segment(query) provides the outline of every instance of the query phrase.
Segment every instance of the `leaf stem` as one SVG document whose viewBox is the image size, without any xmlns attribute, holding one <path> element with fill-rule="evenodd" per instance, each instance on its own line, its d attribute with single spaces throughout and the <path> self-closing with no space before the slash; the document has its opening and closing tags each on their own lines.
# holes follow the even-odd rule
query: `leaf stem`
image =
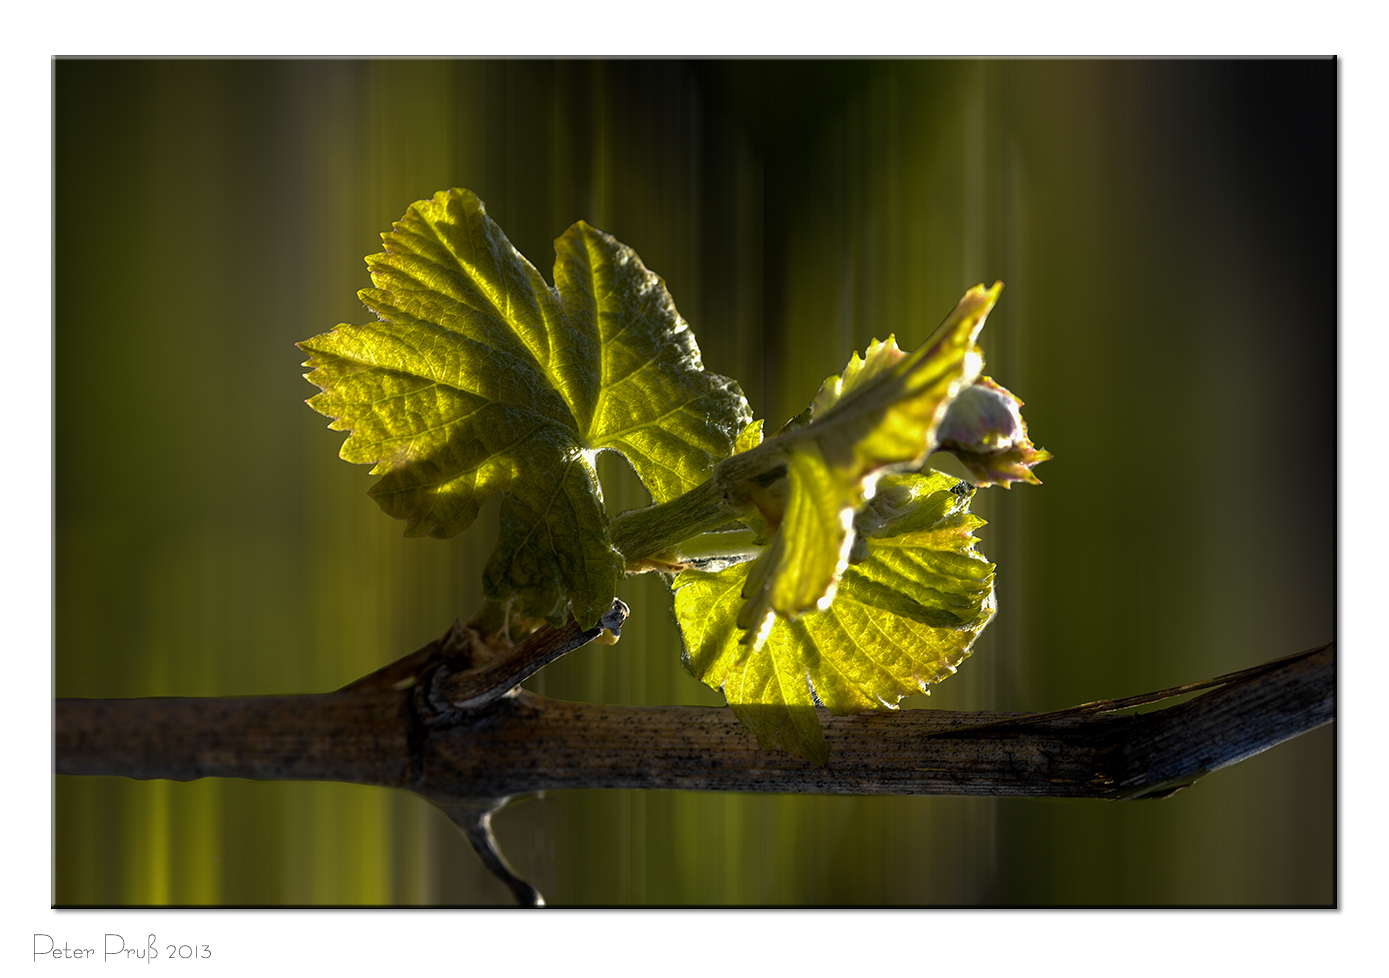
<svg viewBox="0 0 1389 978">
<path fill-rule="evenodd" d="M 614 546 L 624 557 L 630 565 L 671 550 L 682 542 L 738 519 L 748 505 L 741 495 L 724 490 L 712 478 L 698 487 L 665 503 L 621 514 L 612 521 L 610 535 Z"/>
</svg>

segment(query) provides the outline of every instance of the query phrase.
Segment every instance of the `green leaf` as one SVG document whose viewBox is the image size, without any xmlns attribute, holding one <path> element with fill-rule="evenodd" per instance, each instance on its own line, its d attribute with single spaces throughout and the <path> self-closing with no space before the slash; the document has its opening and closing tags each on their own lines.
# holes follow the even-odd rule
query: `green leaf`
<svg viewBox="0 0 1389 978">
<path fill-rule="evenodd" d="M 747 491 L 769 526 L 778 528 L 766 551 L 749 572 L 737 621 L 754 647 L 763 641 L 775 616 L 792 619 L 809 610 L 829 607 L 848 559 L 851 523 L 883 473 L 919 468 L 936 445 L 936 432 L 952 401 L 978 378 L 984 359 L 975 341 L 1002 288 L 1001 282 L 987 290 L 981 285 L 970 290 L 927 342 L 909 355 L 898 349 L 894 337 L 871 343 L 861 360 L 856 353 L 842 374 L 826 379 L 810 408 L 808 420 L 753 450 L 781 459 L 786 466 L 785 485 L 773 494 L 749 484 Z M 725 464 L 748 467 L 749 463 L 736 457 Z"/>
<path fill-rule="evenodd" d="M 876 497 L 855 520 L 855 560 L 843 573 L 833 604 L 795 619 L 775 618 L 757 649 L 742 641 L 735 619 L 753 564 L 739 564 L 716 573 L 686 571 L 675 579 L 675 608 L 685 641 L 686 666 L 697 679 L 723 692 L 731 708 L 765 748 L 792 751 L 819 765 L 827 761 L 827 748 L 815 709 L 817 701 L 836 715 L 896 709 L 898 701 L 953 673 L 994 613 L 993 565 L 975 552 L 973 531 L 985 522 L 968 511 L 974 489 L 939 472 L 884 477 Z"/>
<path fill-rule="evenodd" d="M 556 280 L 573 328 L 595 337 L 601 374 L 591 414 L 575 413 L 589 448 L 616 450 L 625 456 L 657 503 L 663 503 L 706 482 L 715 464 L 733 452 L 736 438 L 751 419 L 751 412 L 737 382 L 705 371 L 693 332 L 680 316 L 662 280 L 644 266 L 634 251 L 610 236 L 579 221 L 557 241 Z"/>
<path fill-rule="evenodd" d="M 323 390 L 307 403 L 334 421 L 329 427 L 350 432 L 339 454 L 347 461 L 372 464 L 380 480 L 370 491 L 385 512 L 407 522 L 406 535 L 453 536 L 470 525 L 491 495 L 502 491 L 501 536 L 483 576 L 489 598 L 518 598 L 519 610 L 560 622 L 569 603 L 580 624 L 590 628 L 610 606 L 624 559 L 613 547 L 592 457 L 600 449 L 622 452 L 659 503 L 706 481 L 715 463 L 728 455 L 751 414 L 735 382 L 704 371 L 696 342 L 659 278 L 645 268 L 631 249 L 580 221 L 556 241 L 555 288 L 516 251 L 473 193 L 455 188 L 415 204 L 384 238 L 385 252 L 367 258 L 374 286 L 358 294 L 379 322 L 343 326 L 299 344 L 310 355 L 307 378 Z"/>
</svg>

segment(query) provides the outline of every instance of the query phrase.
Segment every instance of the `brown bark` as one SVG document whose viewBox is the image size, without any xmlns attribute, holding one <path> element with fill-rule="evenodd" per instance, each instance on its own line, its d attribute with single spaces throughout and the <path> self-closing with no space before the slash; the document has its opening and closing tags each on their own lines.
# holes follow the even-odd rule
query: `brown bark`
<svg viewBox="0 0 1389 978">
<path fill-rule="evenodd" d="M 320 780 L 403 787 L 412 783 L 412 713 L 407 692 L 352 693 L 232 698 L 58 699 L 55 704 L 55 761 L 57 773 L 187 781 L 205 777 L 235 777 L 268 780 Z"/>
<path fill-rule="evenodd" d="M 411 789 L 439 803 L 562 788 L 657 788 L 857 794 L 935 794 L 1114 798 L 1156 796 L 1334 719 L 1335 649 L 1329 646 L 1204 684 L 1219 686 L 1186 703 L 1138 716 L 1098 712 L 1171 694 L 1083 706 L 1053 714 L 1006 714 L 911 710 L 899 714 L 834 717 L 821 710 L 831 759 L 822 768 L 781 752 L 764 751 L 726 708 L 606 706 L 556 701 L 525 692 L 499 700 L 479 711 L 451 716 L 420 709 L 422 683 L 403 690 L 347 690 L 320 695 L 215 699 L 57 700 L 55 713 L 57 773 L 189 780 L 202 777 L 344 781 Z"/>
</svg>

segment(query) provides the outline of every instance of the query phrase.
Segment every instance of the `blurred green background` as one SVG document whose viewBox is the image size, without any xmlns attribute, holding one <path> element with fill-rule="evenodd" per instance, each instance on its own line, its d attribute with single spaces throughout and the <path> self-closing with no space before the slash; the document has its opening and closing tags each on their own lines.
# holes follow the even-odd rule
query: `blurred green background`
<svg viewBox="0 0 1389 978">
<path fill-rule="evenodd" d="M 354 295 L 369 284 L 362 259 L 411 202 L 453 185 L 475 190 L 519 250 L 549 276 L 555 236 L 581 218 L 616 235 L 663 277 L 713 370 L 739 378 L 757 416 L 779 426 L 871 339 L 895 332 L 904 348 L 921 342 L 971 284 L 1008 283 L 982 337 L 990 374 L 1024 398 L 1033 438 L 1056 455 L 1038 470 L 1046 485 L 978 493 L 983 552 L 998 563 L 999 616 L 957 676 L 911 706 L 1042 711 L 1199 680 L 1309 648 L 1336 636 L 1337 75 L 1335 61 L 55 61 L 56 696 L 247 695 L 331 690 L 433 639 L 476 603 L 495 510 L 457 540 L 410 539 L 367 498 L 368 470 L 336 459 L 342 438 L 309 408 L 296 340 L 369 316 Z M 1136 803 L 600 791 L 552 793 L 499 814 L 496 830 L 509 859 L 557 905 L 1330 905 L 1335 899 L 1335 732 L 1329 726 L 1157 801 Z M 350 785 L 55 778 L 54 899 L 57 904 L 509 904 L 445 818 L 413 795 Z M 666 590 L 649 576 L 621 589 L 635 613 L 616 648 L 588 647 L 550 667 L 528 685 L 552 697 L 635 704 L 720 702 L 684 672 Z M 610 506 L 624 510 L 646 502 L 629 477 L 607 464 Z"/>
</svg>

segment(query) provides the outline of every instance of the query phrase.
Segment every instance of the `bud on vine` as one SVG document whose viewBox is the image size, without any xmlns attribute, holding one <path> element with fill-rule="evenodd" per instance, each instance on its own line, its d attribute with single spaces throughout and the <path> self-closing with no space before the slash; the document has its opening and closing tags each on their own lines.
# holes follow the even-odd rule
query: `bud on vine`
<svg viewBox="0 0 1389 978">
<path fill-rule="evenodd" d="M 982 376 L 972 385 L 964 389 L 951 404 L 937 431 L 938 450 L 953 453 L 969 471 L 972 482 L 977 486 L 1000 485 L 1006 488 L 1019 481 L 1040 485 L 1040 480 L 1030 469 L 1035 465 L 1052 457 L 1050 453 L 1036 448 L 1028 437 L 1026 424 L 1019 410 L 1023 403 L 1019 398 L 987 377 Z"/>
</svg>

